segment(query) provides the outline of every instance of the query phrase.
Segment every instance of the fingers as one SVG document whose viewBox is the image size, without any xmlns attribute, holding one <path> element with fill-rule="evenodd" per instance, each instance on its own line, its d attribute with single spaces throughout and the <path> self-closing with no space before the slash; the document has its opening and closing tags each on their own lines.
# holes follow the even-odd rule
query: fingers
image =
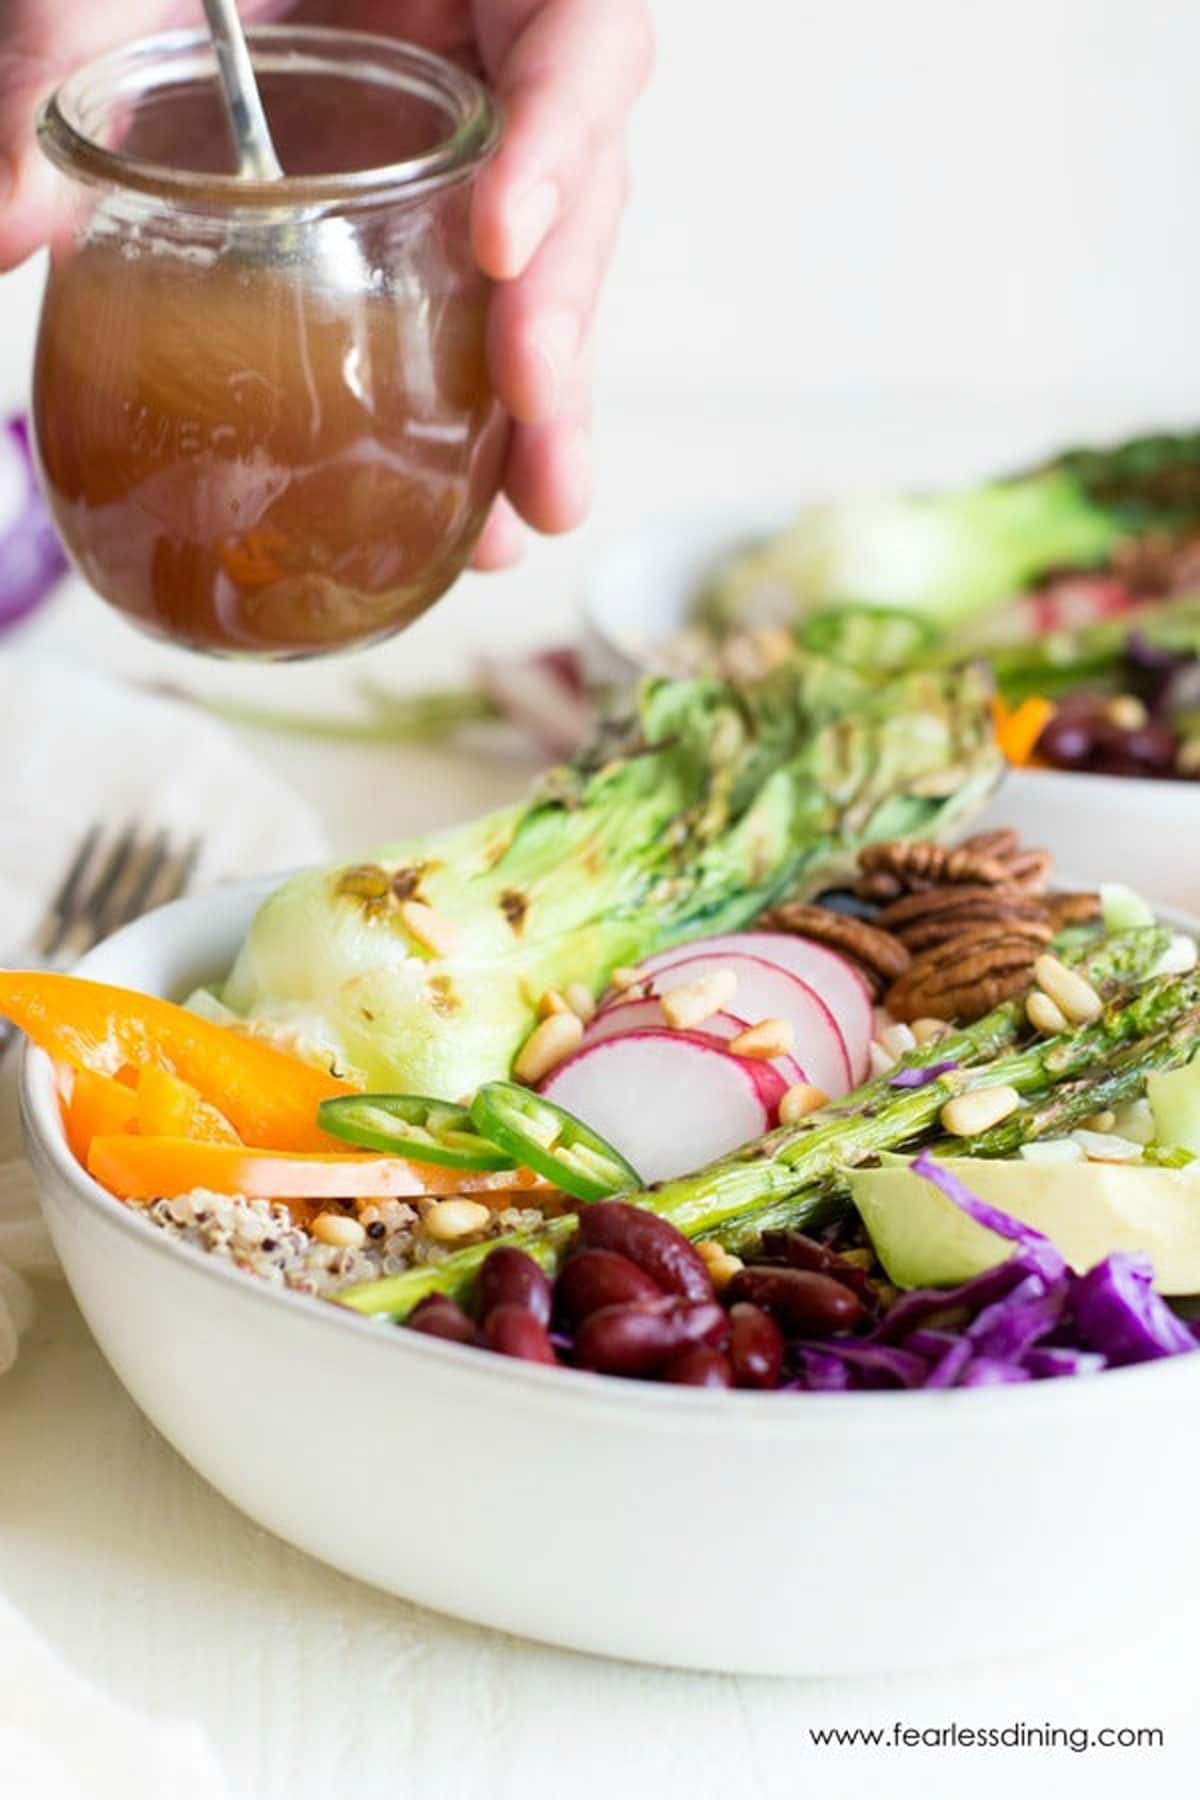
<svg viewBox="0 0 1200 1800">
<path fill-rule="evenodd" d="M 501 494 L 495 501 L 471 559 L 471 567 L 481 571 L 495 571 L 510 567 L 520 559 L 524 549 L 525 533 L 520 520 L 508 499 Z"/>
<path fill-rule="evenodd" d="M 572 372 L 560 412 L 549 422 L 515 427 L 510 449 L 506 480 L 507 493 L 518 514 L 538 532 L 554 534 L 573 530 L 586 515 L 591 497 L 590 403 L 591 381 L 590 352 L 586 348 Z"/>
<path fill-rule="evenodd" d="M 575 208 L 552 233 L 521 280 L 500 285 L 493 296 L 488 323 L 489 360 L 495 389 L 509 413 L 522 424 L 546 423 L 558 412 L 591 324 L 625 202 L 627 180 L 623 152 L 615 147 L 602 158 Z"/>
<path fill-rule="evenodd" d="M 556 224 L 571 211 L 594 166 L 598 151 L 621 136 L 629 108 L 648 76 L 652 52 L 650 21 L 641 0 L 546 0 L 538 7 L 520 6 L 525 21 L 493 73 L 507 116 L 502 146 L 478 180 L 472 211 L 473 245 L 479 265 L 496 280 L 511 281 L 526 269 Z"/>
</svg>

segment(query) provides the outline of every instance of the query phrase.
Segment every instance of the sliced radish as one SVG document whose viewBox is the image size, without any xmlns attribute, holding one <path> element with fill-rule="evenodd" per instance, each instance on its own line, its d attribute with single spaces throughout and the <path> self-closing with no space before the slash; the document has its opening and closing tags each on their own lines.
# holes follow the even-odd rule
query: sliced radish
<svg viewBox="0 0 1200 1800">
<path fill-rule="evenodd" d="M 862 1081 L 868 1073 L 873 1026 L 873 1004 L 866 980 L 849 960 L 822 944 L 788 933 L 752 931 L 710 937 L 659 954 L 640 966 L 648 974 L 676 965 L 684 956 L 738 954 L 759 957 L 801 978 L 825 1004 L 841 1032 L 850 1062 L 851 1080 Z M 738 994 L 738 1011 L 747 1011 Z"/>
<path fill-rule="evenodd" d="M 793 1055 L 808 1073 L 811 1081 L 833 1099 L 846 1094 L 854 1083 L 845 1041 L 828 1006 L 801 977 L 757 956 L 739 952 L 701 953 L 690 951 L 673 963 L 659 967 L 652 973 L 656 991 L 660 994 L 727 968 L 737 976 L 737 988 L 733 1000 L 737 1015 L 755 1023 L 774 1016 L 791 1022 L 794 1031 Z"/>
<path fill-rule="evenodd" d="M 773 1073 L 726 1052 L 716 1039 L 705 1040 L 701 1034 L 666 1030 L 641 1030 L 586 1046 L 560 1065 L 543 1084 L 543 1093 L 593 1128 L 626 1157 L 646 1183 L 668 1179 L 720 1157 L 768 1131 L 773 1111 L 763 1098 L 761 1076 Z"/>
<path fill-rule="evenodd" d="M 603 1007 L 587 1026 L 582 1042 L 586 1046 L 635 1031 L 669 1029 L 663 1015 L 660 1000 L 652 998 L 614 1002 Z M 728 1042 L 747 1029 L 747 1021 L 731 1013 L 722 1011 L 710 1016 L 697 1028 L 700 1033 Z M 767 1066 L 778 1071 L 786 1087 L 808 1081 L 808 1077 L 794 1056 L 785 1054 L 768 1060 Z"/>
</svg>

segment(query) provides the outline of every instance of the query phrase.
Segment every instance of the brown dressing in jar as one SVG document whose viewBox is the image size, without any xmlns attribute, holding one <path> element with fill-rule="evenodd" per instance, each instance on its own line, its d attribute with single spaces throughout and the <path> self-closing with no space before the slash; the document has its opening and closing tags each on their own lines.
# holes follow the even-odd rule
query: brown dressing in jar
<svg viewBox="0 0 1200 1800">
<path fill-rule="evenodd" d="M 142 627 L 191 647 L 216 653 L 301 656 L 385 636 L 418 615 L 449 586 L 468 559 L 499 484 L 508 426 L 490 390 L 484 350 L 488 285 L 472 267 L 468 237 L 469 183 L 432 194 L 345 212 L 359 249 L 350 266 L 370 279 L 339 290 L 272 250 L 290 241 L 254 220 L 148 216 L 142 197 L 106 216 L 103 199 L 51 266 L 36 355 L 34 409 L 40 458 L 55 519 L 80 568 L 101 595 Z M 190 140 L 183 167 L 210 167 L 204 145 L 221 141 L 210 95 L 200 105 L 148 109 L 138 152 L 160 162 L 183 124 Z M 319 138 L 320 82 L 279 113 L 283 149 Z M 372 113 L 362 109 L 348 167 L 370 166 Z M 345 79 L 330 121 L 346 136 Z"/>
</svg>

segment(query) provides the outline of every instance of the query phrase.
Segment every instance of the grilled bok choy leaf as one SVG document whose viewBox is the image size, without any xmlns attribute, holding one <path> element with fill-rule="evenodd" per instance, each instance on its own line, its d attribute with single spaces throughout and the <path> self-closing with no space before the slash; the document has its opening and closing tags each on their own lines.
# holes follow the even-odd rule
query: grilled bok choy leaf
<svg viewBox="0 0 1200 1800">
<path fill-rule="evenodd" d="M 225 1005 L 246 1019 L 282 1027 L 334 1054 L 341 1070 L 374 1086 L 454 1099 L 507 1072 L 546 991 L 579 981 L 599 992 L 613 968 L 698 935 L 736 929 L 784 894 L 811 893 L 838 876 L 866 840 L 951 832 L 978 807 L 998 777 L 985 682 L 975 671 L 907 675 L 888 684 L 800 655 L 758 683 L 740 689 L 713 679 L 650 682 L 642 688 L 633 717 L 606 725 L 588 749 L 541 780 L 527 802 L 381 853 L 367 862 L 301 874 L 284 884 L 260 909 L 223 993 Z"/>
<path fill-rule="evenodd" d="M 697 616 L 719 629 L 793 621 L 821 608 L 847 603 L 907 610 L 938 626 L 952 626 L 996 607 L 1053 570 L 1104 565 L 1122 540 L 1141 533 L 1194 527 L 1200 520 L 1200 434 L 1161 434 L 1134 439 L 1113 447 L 1073 449 L 1032 470 L 962 490 L 914 495 L 863 496 L 808 506 L 785 530 L 729 558 L 714 574 L 700 600 Z"/>
</svg>

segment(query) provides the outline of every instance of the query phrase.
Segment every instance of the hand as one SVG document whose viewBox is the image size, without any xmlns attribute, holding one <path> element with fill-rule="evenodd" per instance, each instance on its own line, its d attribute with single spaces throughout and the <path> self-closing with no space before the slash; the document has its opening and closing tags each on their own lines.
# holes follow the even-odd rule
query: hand
<svg viewBox="0 0 1200 1800">
<path fill-rule="evenodd" d="M 584 516 L 589 500 L 590 339 L 593 316 L 627 193 L 624 123 L 651 67 L 652 33 L 644 0 L 299 0 L 241 0 L 247 20 L 289 16 L 382 31 L 420 42 L 477 70 L 500 96 L 506 110 L 506 137 L 477 184 L 471 229 L 477 262 L 498 284 L 489 322 L 489 353 L 496 390 L 515 422 L 505 484 L 476 552 L 476 567 L 504 567 L 520 554 L 524 522 L 545 533 L 569 530 Z M 91 0 L 0 0 L 0 267 L 12 267 L 48 236 L 55 178 L 32 142 L 37 103 L 70 69 L 125 40 L 199 19 L 199 0 L 124 0 L 120 8 L 96 7 Z"/>
</svg>

